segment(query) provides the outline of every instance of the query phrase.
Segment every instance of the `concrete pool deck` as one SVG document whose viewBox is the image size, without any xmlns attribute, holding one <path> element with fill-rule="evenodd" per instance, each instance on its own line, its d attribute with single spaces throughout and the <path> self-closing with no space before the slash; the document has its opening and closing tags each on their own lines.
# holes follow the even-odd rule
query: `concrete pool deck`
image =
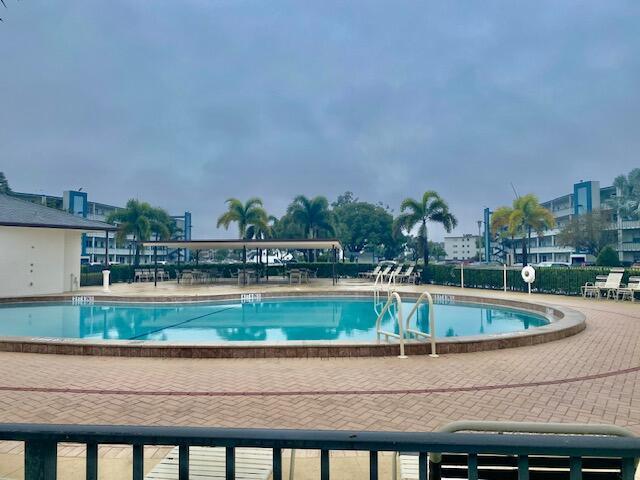
<svg viewBox="0 0 640 480">
<path fill-rule="evenodd" d="M 21 353 L 0 353 L 0 422 L 72 423 L 295 428 L 431 431 L 453 420 L 510 420 L 517 421 L 603 423 L 616 424 L 640 434 L 640 304 L 535 294 L 531 300 L 576 309 L 586 316 L 587 329 L 577 335 L 554 342 L 511 349 L 429 357 L 414 355 L 403 361 L 394 357 L 352 358 L 171 359 L 41 355 Z M 152 284 L 113 285 L 113 295 L 196 295 L 297 289 L 308 292 L 326 289 L 331 283 L 320 281 L 308 286 L 253 286 L 242 289 L 229 285 L 201 286 L 178 286 L 174 283 L 160 284 L 156 290 Z M 0 442 L 0 477 L 20 478 L 20 445 Z M 527 294 L 465 289 L 464 293 L 528 301 Z M 73 447 L 60 451 L 63 462 L 82 458 L 83 448 Z M 114 459 L 126 463 L 131 449 L 111 446 Z M 454 294 L 462 291 L 458 288 L 426 286 L 433 293 Z M 100 288 L 82 288 L 79 295 L 99 294 Z M 337 288 L 356 289 L 367 288 L 342 281 Z M 162 450 L 150 454 L 149 466 L 162 457 Z M 421 292 L 425 286 L 411 286 L 400 289 Z M 366 457 L 352 460 L 367 466 Z M 310 469 L 318 460 L 310 456 Z"/>
</svg>

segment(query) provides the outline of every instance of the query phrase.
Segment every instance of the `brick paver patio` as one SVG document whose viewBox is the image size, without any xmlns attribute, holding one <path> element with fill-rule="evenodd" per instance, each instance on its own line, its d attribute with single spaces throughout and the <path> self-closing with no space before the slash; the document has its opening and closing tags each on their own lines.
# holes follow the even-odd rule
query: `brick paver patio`
<svg viewBox="0 0 640 480">
<path fill-rule="evenodd" d="M 532 301 L 557 304 L 577 309 L 587 316 L 587 330 L 573 337 L 537 346 L 486 352 L 411 358 L 259 359 L 236 359 L 232 360 L 90 357 L 0 353 L 0 422 L 23 422 L 170 425 L 423 431 L 434 430 L 453 420 L 468 419 L 610 423 L 626 427 L 640 434 L 640 304 L 534 294 Z M 204 293 L 203 288 L 162 285 L 163 293 Z M 481 294 L 527 299 L 525 294 L 485 292 Z M 156 294 L 152 286 L 134 286 L 138 294 Z M 208 287 L 207 293 L 232 290 L 236 287 Z M 461 290 L 430 286 L 430 292 L 452 292 Z M 116 285 L 115 293 L 121 294 L 129 287 Z M 18 447 L 6 444 L 7 451 Z M 68 450 L 70 456 L 82 454 Z"/>
</svg>

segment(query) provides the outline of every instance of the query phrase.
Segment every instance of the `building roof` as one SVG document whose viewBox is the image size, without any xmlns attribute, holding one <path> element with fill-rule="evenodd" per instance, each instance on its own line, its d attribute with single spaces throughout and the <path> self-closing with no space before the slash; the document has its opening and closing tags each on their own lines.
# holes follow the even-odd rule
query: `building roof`
<svg viewBox="0 0 640 480">
<path fill-rule="evenodd" d="M 0 226 L 32 227 L 49 228 L 69 229 L 89 231 L 93 231 L 118 230 L 115 226 L 110 224 L 98 221 L 90 220 L 59 210 L 16 198 L 8 195 L 0 194 Z"/>
<path fill-rule="evenodd" d="M 152 241 L 144 242 L 144 246 L 154 246 L 174 248 L 186 248 L 194 250 L 225 249 L 242 249 L 246 247 L 248 249 L 273 249 L 280 248 L 303 249 L 343 249 L 338 239 L 278 239 L 256 240 L 230 239 L 217 240 L 212 239 L 210 240 L 182 240 Z"/>
</svg>

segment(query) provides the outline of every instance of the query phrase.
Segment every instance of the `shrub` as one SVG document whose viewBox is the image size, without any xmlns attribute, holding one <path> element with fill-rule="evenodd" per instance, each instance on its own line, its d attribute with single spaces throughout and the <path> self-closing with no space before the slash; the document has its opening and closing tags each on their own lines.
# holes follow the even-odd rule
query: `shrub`
<svg viewBox="0 0 640 480">
<path fill-rule="evenodd" d="M 599 266 L 617 267 L 620 266 L 618 255 L 614 249 L 610 246 L 606 246 L 602 248 L 597 257 L 596 264 Z"/>
</svg>

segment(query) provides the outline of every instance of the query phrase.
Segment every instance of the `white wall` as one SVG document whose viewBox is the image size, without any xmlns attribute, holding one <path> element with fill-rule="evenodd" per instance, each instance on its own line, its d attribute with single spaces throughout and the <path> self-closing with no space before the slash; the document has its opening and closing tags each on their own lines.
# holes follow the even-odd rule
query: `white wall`
<svg viewBox="0 0 640 480">
<path fill-rule="evenodd" d="M 79 282 L 80 270 L 81 232 L 73 230 L 38 228 L 12 227 L 0 226 L 0 297 L 6 297 L 58 293 L 71 290 L 71 274 L 75 275 Z"/>
</svg>

